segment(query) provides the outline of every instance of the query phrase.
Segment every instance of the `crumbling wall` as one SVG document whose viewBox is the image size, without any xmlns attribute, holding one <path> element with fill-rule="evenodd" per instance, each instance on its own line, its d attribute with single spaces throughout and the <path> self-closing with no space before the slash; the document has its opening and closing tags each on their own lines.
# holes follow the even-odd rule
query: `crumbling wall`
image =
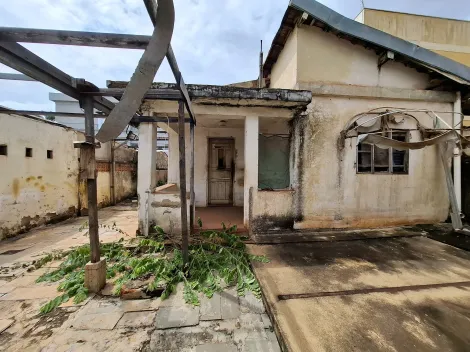
<svg viewBox="0 0 470 352">
<path fill-rule="evenodd" d="M 73 147 L 73 141 L 84 139 L 83 134 L 67 128 L 40 120 L 17 115 L 0 114 L 0 145 L 6 145 L 7 155 L 0 155 L 0 240 L 27 231 L 31 228 L 46 223 L 56 222 L 68 217 L 76 215 L 79 208 L 78 195 L 78 150 Z M 26 156 L 26 148 L 32 148 L 30 156 Z M 49 159 L 47 154 L 48 150 L 52 152 Z"/>
<path fill-rule="evenodd" d="M 115 150 L 115 177 L 114 175 L 115 199 L 116 203 L 128 198 L 136 195 L 137 189 L 137 168 L 136 164 L 137 156 L 137 151 L 126 146 L 122 146 Z M 98 205 L 100 208 L 112 205 L 112 187 L 111 189 L 112 181 L 111 179 L 112 175 L 111 141 L 106 143 L 102 143 L 100 148 L 96 149 L 97 171 L 97 195 Z M 88 204 L 86 192 L 86 182 L 82 181 L 80 186 L 81 212 L 82 215 L 87 214 L 87 210 Z M 115 146 L 119 145 L 116 141 Z"/>
<path fill-rule="evenodd" d="M 42 119 L 17 115 L 0 114 L 0 146 L 6 146 L 6 155 L 0 155 L 0 240 L 25 232 L 34 227 L 44 224 L 57 222 L 73 216 L 87 214 L 86 181 L 79 181 L 79 149 L 74 149 L 73 142 L 85 139 L 84 133 Z M 124 147 L 116 150 L 116 201 L 122 200 L 136 194 L 136 182 L 135 151 Z M 97 152 L 97 182 L 99 207 L 110 205 L 110 143 L 105 143 Z M 26 148 L 32 148 L 30 156 L 26 156 Z"/>
<path fill-rule="evenodd" d="M 430 109 L 436 111 L 452 111 L 452 104 L 405 101 L 374 100 L 334 97 L 315 97 L 309 109 L 307 117 L 299 117 L 293 123 L 294 134 L 292 157 L 293 186 L 296 190 L 293 203 L 296 211 L 295 229 L 314 228 L 361 228 L 420 223 L 430 223 L 446 220 L 448 213 L 449 203 L 443 168 L 435 146 L 409 152 L 409 174 L 357 174 L 356 169 L 356 138 L 346 139 L 343 149 L 338 141 L 340 133 L 351 117 L 359 113 L 384 106 L 414 109 Z M 431 118 L 424 113 L 412 113 L 420 122 L 422 126 L 432 128 L 433 124 Z M 403 127 L 414 129 L 410 131 L 411 141 L 421 141 L 420 132 L 412 125 Z M 452 114 L 440 114 L 449 124 L 452 119 Z"/>
</svg>

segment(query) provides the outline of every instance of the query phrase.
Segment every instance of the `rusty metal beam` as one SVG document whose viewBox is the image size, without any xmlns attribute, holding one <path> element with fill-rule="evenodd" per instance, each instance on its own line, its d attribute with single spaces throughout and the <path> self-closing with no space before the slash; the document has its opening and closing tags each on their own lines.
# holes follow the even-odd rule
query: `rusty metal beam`
<svg viewBox="0 0 470 352">
<path fill-rule="evenodd" d="M 144 94 L 144 99 L 155 100 L 164 100 L 177 101 L 182 99 L 181 91 L 174 89 L 150 89 Z M 98 91 L 81 93 L 85 95 L 100 96 L 105 96 L 114 97 L 119 99 L 124 95 L 125 89 L 123 88 L 109 88 L 105 89 L 99 89 Z"/>
<path fill-rule="evenodd" d="M 26 28 L 0 27 L 0 42 L 13 42 L 34 43 L 64 45 L 98 47 L 128 49 L 145 49 L 150 41 L 151 36 L 125 34 L 90 32 L 79 31 L 53 30 Z"/>
<path fill-rule="evenodd" d="M 88 90 L 94 85 L 81 79 L 76 79 L 57 68 L 30 51 L 17 43 L 9 42 L 0 42 L 0 62 L 24 74 L 61 92 L 75 99 L 80 100 L 81 89 Z M 98 110 L 108 113 L 113 109 L 114 103 L 100 97 L 93 97 L 94 107 Z"/>
</svg>

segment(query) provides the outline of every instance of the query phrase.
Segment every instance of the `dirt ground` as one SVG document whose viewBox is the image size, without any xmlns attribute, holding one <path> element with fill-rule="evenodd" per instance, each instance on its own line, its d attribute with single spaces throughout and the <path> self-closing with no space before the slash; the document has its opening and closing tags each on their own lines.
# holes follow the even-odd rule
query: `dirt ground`
<svg viewBox="0 0 470 352">
<path fill-rule="evenodd" d="M 389 238 L 366 239 L 304 243 L 287 243 L 272 245 L 250 245 L 252 254 L 265 255 L 271 259 L 270 263 L 263 265 L 254 264 L 256 275 L 260 281 L 270 312 L 274 318 L 275 326 L 285 348 L 292 351 L 470 351 L 470 253 L 422 236 L 399 238 L 395 234 Z"/>
</svg>

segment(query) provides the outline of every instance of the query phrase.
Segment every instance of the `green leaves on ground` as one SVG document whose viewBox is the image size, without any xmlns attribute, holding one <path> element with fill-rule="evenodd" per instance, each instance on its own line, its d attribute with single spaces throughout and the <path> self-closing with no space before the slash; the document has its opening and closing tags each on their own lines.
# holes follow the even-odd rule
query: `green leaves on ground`
<svg viewBox="0 0 470 352">
<path fill-rule="evenodd" d="M 115 278 L 115 288 L 113 294 L 119 296 L 126 283 L 133 280 L 151 280 L 147 287 L 148 292 L 163 290 L 161 294 L 162 299 L 168 298 L 176 289 L 178 283 L 184 283 L 183 297 L 188 304 L 199 305 L 199 292 L 211 298 L 216 292 L 220 292 L 225 285 L 231 286 L 236 285 L 238 294 L 242 296 L 248 291 L 253 292 L 255 296 L 260 297 L 261 291 L 250 265 L 250 261 L 268 262 L 267 258 L 248 254 L 241 238 L 236 235 L 236 225 L 229 228 L 223 225 L 223 231 L 204 231 L 193 237 L 189 249 L 189 262 L 187 266 L 183 266 L 183 258 L 180 246 L 159 227 L 155 227 L 156 237 L 140 240 L 136 245 L 126 244 L 122 240 L 113 243 L 101 244 L 101 255 L 107 258 L 107 279 Z M 64 262 L 55 270 L 40 277 L 37 282 L 60 282 L 58 289 L 62 294 L 42 307 L 40 313 L 48 313 L 73 297 L 76 304 L 82 302 L 87 298 L 88 292 L 84 285 L 84 268 L 90 257 L 89 245 L 85 245 L 69 251 Z"/>
</svg>

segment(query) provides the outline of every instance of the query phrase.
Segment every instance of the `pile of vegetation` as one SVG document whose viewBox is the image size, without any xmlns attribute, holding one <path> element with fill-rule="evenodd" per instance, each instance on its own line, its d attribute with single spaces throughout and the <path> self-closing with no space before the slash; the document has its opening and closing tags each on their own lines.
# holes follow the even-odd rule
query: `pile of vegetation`
<svg viewBox="0 0 470 352">
<path fill-rule="evenodd" d="M 203 231 L 192 237 L 189 249 L 189 263 L 184 267 L 180 242 L 168 235 L 159 227 L 154 228 L 155 234 L 150 238 L 138 239 L 134 242 L 126 242 L 122 239 L 116 242 L 101 245 L 101 256 L 107 259 L 107 279 L 114 279 L 115 286 L 113 294 L 119 297 L 125 284 L 133 280 L 151 280 L 146 289 L 147 293 L 158 292 L 162 299 L 168 298 L 175 290 L 178 283 L 184 283 L 183 295 L 186 302 L 195 305 L 199 305 L 198 293 L 202 293 L 210 298 L 225 285 L 230 286 L 236 285 L 238 294 L 242 296 L 249 290 L 259 298 L 261 294 L 259 285 L 251 269 L 250 261 L 268 262 L 267 257 L 248 254 L 243 239 L 236 234 L 236 225 L 227 229 L 223 223 L 223 231 Z M 42 314 L 48 313 L 72 298 L 75 305 L 87 299 L 88 292 L 84 284 L 84 268 L 90 257 L 90 248 L 88 244 L 65 252 L 50 254 L 43 258 L 37 268 L 53 260 L 65 258 L 58 268 L 39 277 L 37 282 L 60 282 L 58 289 L 60 295 L 40 308 Z"/>
</svg>

